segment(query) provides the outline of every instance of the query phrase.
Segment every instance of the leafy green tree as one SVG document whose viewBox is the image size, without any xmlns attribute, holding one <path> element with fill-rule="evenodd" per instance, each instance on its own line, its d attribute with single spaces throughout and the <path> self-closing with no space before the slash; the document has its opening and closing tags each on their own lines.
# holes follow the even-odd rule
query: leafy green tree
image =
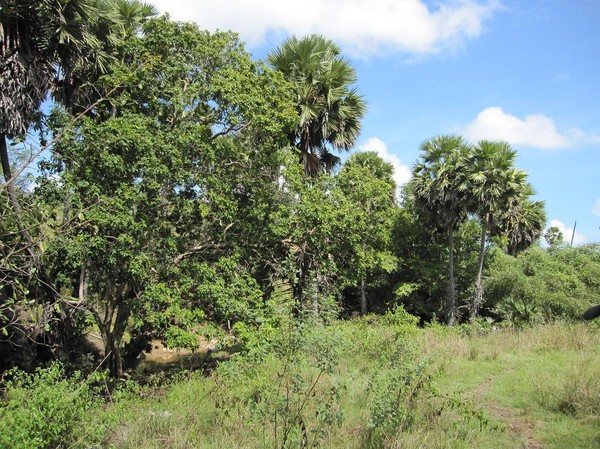
<svg viewBox="0 0 600 449">
<path fill-rule="evenodd" d="M 268 56 L 269 63 L 278 70 L 294 85 L 299 119 L 290 136 L 290 142 L 298 151 L 306 173 L 313 176 L 322 171 L 328 172 L 340 162 L 339 157 L 335 156 L 331 150 L 348 151 L 355 143 L 360 131 L 360 121 L 367 110 L 363 99 L 352 86 L 356 81 L 356 72 L 349 62 L 341 56 L 339 48 L 331 41 L 319 35 L 311 35 L 300 39 L 292 36 Z"/>
<path fill-rule="evenodd" d="M 486 281 L 486 299 L 489 307 L 495 309 L 499 315 L 517 325 L 550 321 L 556 319 L 580 319 L 584 310 L 597 303 L 597 296 L 600 290 L 599 274 L 600 270 L 599 246 L 596 244 L 573 248 L 556 246 L 546 249 L 534 246 L 514 257 L 497 250 L 493 252 L 489 272 Z"/>
<path fill-rule="evenodd" d="M 67 230 L 53 243 L 47 259 L 57 279 L 63 279 L 64 303 L 91 316 L 100 330 L 104 342 L 107 366 L 115 377 L 122 373 L 123 336 L 130 323 L 133 339 L 158 337 L 173 345 L 198 345 L 194 330 L 206 324 L 234 326 L 236 321 L 254 321 L 260 316 L 263 268 L 279 248 L 268 226 L 280 192 L 278 181 L 287 132 L 296 118 L 289 88 L 280 75 L 251 61 L 237 37 L 230 33 L 206 33 L 191 24 L 176 24 L 165 18 L 146 21 L 141 34 L 130 39 L 115 63 L 114 77 L 105 81 L 125 86 L 100 112 L 63 136 L 53 149 L 53 161 L 37 192 L 66 216 Z M 116 116 L 110 113 L 114 104 L 120 105 Z M 55 132 L 61 131 L 59 114 Z"/>
<path fill-rule="evenodd" d="M 337 177 L 337 182 L 348 201 L 349 233 L 347 240 L 350 247 L 351 261 L 347 268 L 348 276 L 355 282 L 359 284 L 361 313 L 366 314 L 368 310 L 367 295 L 367 277 L 379 269 L 389 273 L 396 268 L 396 261 L 390 250 L 390 241 L 393 210 L 396 206 L 394 200 L 396 185 L 393 179 L 393 166 L 382 159 L 374 152 L 360 152 L 352 155 L 344 165 Z"/>
<path fill-rule="evenodd" d="M 21 237 L 17 247 L 7 228 L 1 237 L 12 241 L 9 246 L 4 247 L 0 267 L 6 287 L 0 291 L 0 309 L 13 309 L 9 303 L 25 299 L 42 302 L 44 307 L 40 322 L 24 326 L 29 329 L 27 342 L 30 346 L 38 337 L 44 340 L 44 348 L 55 350 L 55 344 L 64 345 L 71 330 L 69 315 L 57 301 L 59 294 L 45 264 L 44 254 L 50 234 L 61 230 L 48 231 L 44 221 L 48 220 L 47 211 L 17 187 L 17 177 L 33 159 L 29 159 L 14 174 L 11 165 L 15 160 L 14 148 L 9 145 L 9 140 L 23 140 L 32 124 L 41 129 L 41 103 L 50 91 L 54 99 L 73 109 L 79 88 L 85 83 L 92 83 L 101 74 L 106 72 L 118 39 L 125 35 L 114 9 L 115 1 L 85 0 L 69 0 L 19 1 L 5 0 L 0 3 L 0 30 L 2 45 L 0 49 L 0 78 L 3 88 L 0 94 L 0 157 L 4 179 L 1 195 L 10 205 L 10 210 L 4 209 L 7 219 Z M 56 319 L 65 320 L 60 326 L 50 326 Z M 12 327 L 21 325 L 8 316 L 8 321 Z M 23 332 L 22 328 L 7 338 Z M 18 316 L 34 316 L 39 314 L 22 314 Z"/>
<path fill-rule="evenodd" d="M 377 294 L 388 298 L 388 303 L 393 304 L 400 303 L 412 314 L 420 317 L 423 322 L 445 318 L 445 301 L 448 284 L 448 246 L 443 234 L 432 233 L 430 228 L 423 225 L 423 220 L 416 214 L 411 194 L 403 194 L 402 206 L 394 215 L 392 237 L 392 251 L 398 262 L 398 266 L 389 279 L 393 288 L 391 292 L 378 290 Z M 480 226 L 477 219 L 472 218 L 461 223 L 454 232 L 455 279 L 458 307 L 462 306 L 458 298 L 465 299 L 469 297 L 472 291 L 472 285 L 476 272 L 477 258 L 479 246 Z"/>
<path fill-rule="evenodd" d="M 349 236 L 347 225 L 348 212 L 347 199 L 336 184 L 334 178 L 326 174 L 307 183 L 301 166 L 293 163 L 287 163 L 282 174 L 282 189 L 289 193 L 273 218 L 273 226 L 277 236 L 283 243 L 288 257 L 281 264 L 282 271 L 279 276 L 286 280 L 293 289 L 294 308 L 297 315 L 308 313 L 319 319 L 326 318 L 332 314 L 337 315 L 337 299 L 345 282 L 339 261 L 347 260 L 349 247 L 346 243 Z"/>
<path fill-rule="evenodd" d="M 470 151 L 469 147 L 460 136 L 438 136 L 423 143 L 421 147 L 421 156 L 412 170 L 413 177 L 409 185 L 410 193 L 418 217 L 432 230 L 443 233 L 447 236 L 449 256 L 448 265 L 448 280 L 446 300 L 446 319 L 449 325 L 453 325 L 457 319 L 457 307 L 455 273 L 454 240 L 454 231 L 467 217 L 468 180 L 465 175 L 466 165 Z"/>
</svg>

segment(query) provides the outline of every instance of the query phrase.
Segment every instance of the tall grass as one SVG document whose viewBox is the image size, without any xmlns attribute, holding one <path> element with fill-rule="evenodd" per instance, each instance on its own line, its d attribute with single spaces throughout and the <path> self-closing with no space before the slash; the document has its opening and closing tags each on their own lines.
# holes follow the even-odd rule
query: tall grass
<svg viewBox="0 0 600 449">
<path fill-rule="evenodd" d="M 383 317 L 369 316 L 346 322 L 337 322 L 327 326 L 288 324 L 275 339 L 271 334 L 269 344 L 259 346 L 221 365 L 209 378 L 192 377 L 191 381 L 171 386 L 166 396 L 146 404 L 148 410 L 137 412 L 145 418 L 125 420 L 111 435 L 110 442 L 114 447 L 131 448 L 149 447 L 252 448 L 332 447 L 337 448 L 449 447 L 447 442 L 456 441 L 474 448 L 485 438 L 500 432 L 500 427 L 476 407 L 456 396 L 441 393 L 434 388 L 432 363 L 420 346 L 415 319 L 399 309 Z"/>
</svg>

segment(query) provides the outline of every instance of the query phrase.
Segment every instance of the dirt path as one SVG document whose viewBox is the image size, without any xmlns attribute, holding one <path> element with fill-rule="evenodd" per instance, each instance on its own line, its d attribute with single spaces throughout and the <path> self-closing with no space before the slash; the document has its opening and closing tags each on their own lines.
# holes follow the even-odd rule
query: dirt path
<svg viewBox="0 0 600 449">
<path fill-rule="evenodd" d="M 535 435 L 536 421 L 522 417 L 518 409 L 501 406 L 488 397 L 489 391 L 499 375 L 489 377 L 474 390 L 467 394 L 468 397 L 474 400 L 476 404 L 486 409 L 490 415 L 505 424 L 508 432 L 517 439 L 522 441 L 521 449 L 543 449 L 543 445 L 536 440 Z M 513 369 L 509 369 L 504 374 L 509 373 Z"/>
</svg>

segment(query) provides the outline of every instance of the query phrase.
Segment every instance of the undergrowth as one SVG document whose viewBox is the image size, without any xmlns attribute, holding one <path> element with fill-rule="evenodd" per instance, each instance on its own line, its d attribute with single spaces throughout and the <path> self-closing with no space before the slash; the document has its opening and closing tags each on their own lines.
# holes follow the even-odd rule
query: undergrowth
<svg viewBox="0 0 600 449">
<path fill-rule="evenodd" d="M 374 448 L 509 448 L 522 443 L 514 429 L 467 392 L 488 381 L 490 387 L 484 398 L 544 421 L 560 415 L 574 423 L 596 423 L 600 411 L 597 354 L 598 331 L 586 326 L 558 323 L 521 330 L 510 329 L 496 330 L 489 326 L 417 329 L 416 319 L 400 308 L 383 316 L 370 315 L 347 321 L 335 321 L 327 325 L 286 318 L 253 336 L 244 337 L 252 343 L 208 373 L 201 370 L 182 372 L 167 384 L 140 386 L 132 382 L 108 390 L 104 374 L 66 376 L 59 364 L 30 375 L 14 371 L 2 380 L 3 400 L 0 410 L 0 446 L 20 448 L 167 448 Z M 576 364 L 551 370 L 553 353 L 572 361 L 571 354 L 579 354 Z M 583 441 L 593 441 L 594 437 L 584 433 Z M 587 447 L 576 442 L 573 447 Z"/>
</svg>

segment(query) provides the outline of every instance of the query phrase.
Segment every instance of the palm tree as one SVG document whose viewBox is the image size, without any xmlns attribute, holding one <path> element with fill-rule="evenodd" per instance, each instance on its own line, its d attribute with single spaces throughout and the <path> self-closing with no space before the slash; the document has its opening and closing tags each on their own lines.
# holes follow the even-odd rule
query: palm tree
<svg viewBox="0 0 600 449">
<path fill-rule="evenodd" d="M 530 247 L 541 237 L 546 222 L 545 203 L 542 201 L 535 201 L 530 198 L 536 193 L 533 188 L 529 183 L 525 183 L 519 194 L 511 202 L 508 209 L 504 212 L 497 225 L 498 229 L 493 232 L 507 236 L 507 253 L 514 256 Z"/>
<path fill-rule="evenodd" d="M 483 294 L 482 277 L 488 234 L 499 218 L 509 209 L 510 205 L 521 192 L 525 184 L 526 174 L 522 171 L 514 168 L 516 153 L 507 142 L 489 141 L 483 141 L 479 142 L 473 149 L 469 162 L 466 167 L 470 186 L 470 211 L 479 217 L 481 226 L 480 248 L 477 273 L 474 287 L 474 291 L 470 309 L 470 321 L 474 320 L 478 313 L 479 308 L 483 300 Z"/>
<path fill-rule="evenodd" d="M 157 15 L 158 11 L 155 6 L 135 0 L 92 0 L 92 7 L 95 12 L 93 17 L 79 16 L 65 17 L 62 21 L 67 23 L 71 22 L 77 26 L 81 26 L 85 39 L 79 44 L 73 40 L 74 45 L 65 47 L 58 52 L 58 66 L 61 77 L 57 77 L 51 85 L 53 98 L 73 112 L 82 112 L 102 96 L 102 91 L 89 85 L 108 72 L 110 63 L 114 61 L 120 45 L 135 33 L 139 31 L 143 22 L 150 17 Z M 88 88 L 83 87 L 87 84 Z"/>
<path fill-rule="evenodd" d="M 299 119 L 296 127 L 290 135 L 291 144 L 297 148 L 306 173 L 313 176 L 322 171 L 330 172 L 341 161 L 331 150 L 348 151 L 355 143 L 360 131 L 360 121 L 367 110 L 363 99 L 351 85 L 356 82 L 356 72 L 349 62 L 341 56 L 339 48 L 331 41 L 319 35 L 311 35 L 302 39 L 291 37 L 268 56 L 268 62 L 295 86 Z"/>
<path fill-rule="evenodd" d="M 153 6 L 133 0 L 0 0 L 0 82 L 2 86 L 0 95 L 0 140 L 24 135 L 37 115 L 41 104 L 51 87 L 54 98 L 69 107 L 73 97 L 73 93 L 82 82 L 93 80 L 108 70 L 108 65 L 112 58 L 111 52 L 124 37 L 133 32 L 143 19 L 157 13 Z"/>
<path fill-rule="evenodd" d="M 394 174 L 394 167 L 391 163 L 386 162 L 374 151 L 361 151 L 351 155 L 348 159 L 345 164 L 346 167 L 351 167 L 355 166 L 367 168 L 372 175 L 376 178 L 387 182 L 394 185 L 394 189 L 396 186 L 393 178 Z"/>
<path fill-rule="evenodd" d="M 563 238 L 564 238 L 563 234 L 558 227 L 554 226 L 552 226 L 545 231 L 544 236 L 545 241 L 546 240 L 547 244 L 551 246 L 559 244 L 563 242 Z"/>
<path fill-rule="evenodd" d="M 108 7 L 116 16 L 117 20 L 121 25 L 121 29 L 122 33 L 127 34 L 138 29 L 145 19 L 157 15 L 158 11 L 156 7 L 149 3 L 145 3 L 138 0 L 108 0 Z"/>
<path fill-rule="evenodd" d="M 467 214 L 466 199 L 468 180 L 464 174 L 470 148 L 460 136 L 439 136 L 424 142 L 421 146 L 422 155 L 413 168 L 413 177 L 409 185 L 418 217 L 424 221 L 434 230 L 443 232 L 447 235 L 449 252 L 448 281 L 446 304 L 447 323 L 452 326 L 457 318 L 456 288 L 454 270 L 454 231 L 458 225 L 466 219 Z"/>
</svg>

